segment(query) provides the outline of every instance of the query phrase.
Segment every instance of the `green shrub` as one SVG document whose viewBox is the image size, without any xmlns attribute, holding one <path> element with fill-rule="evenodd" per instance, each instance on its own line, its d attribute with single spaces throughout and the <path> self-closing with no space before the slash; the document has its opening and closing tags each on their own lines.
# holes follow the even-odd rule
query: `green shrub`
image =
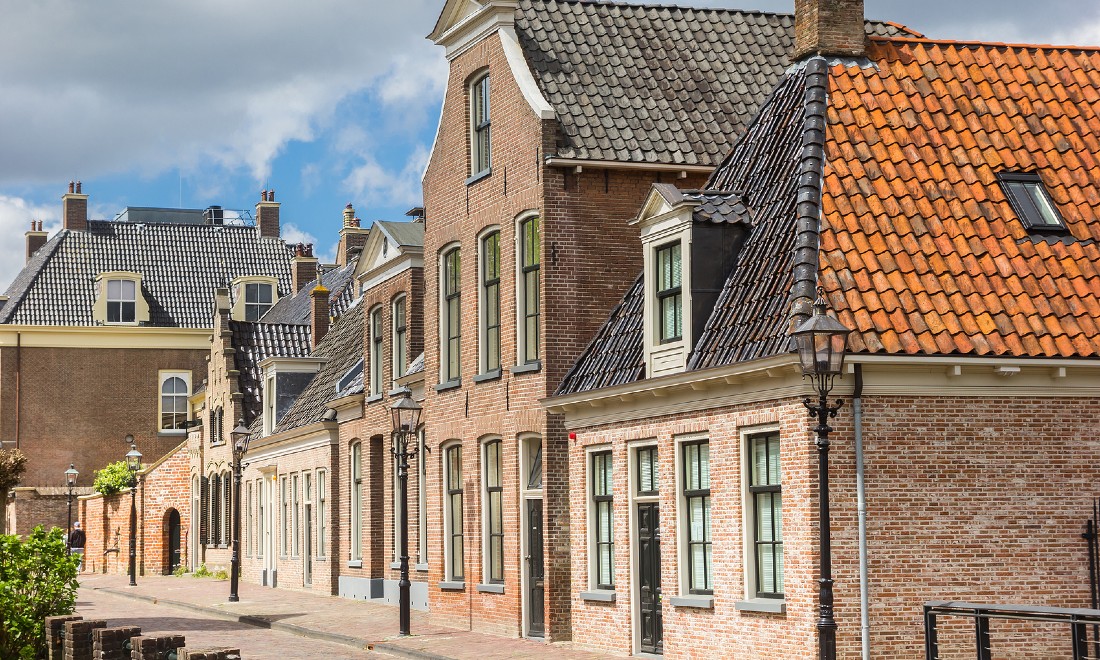
<svg viewBox="0 0 1100 660">
<path fill-rule="evenodd" d="M 93 486 L 95 491 L 105 495 L 112 495 L 117 493 L 131 485 L 131 475 L 124 459 L 116 462 L 109 464 L 101 470 L 95 471 L 95 477 Z"/>
<path fill-rule="evenodd" d="M 210 577 L 212 574 L 206 567 L 205 563 L 202 563 L 191 575 L 192 577 L 197 578 Z"/>
<path fill-rule="evenodd" d="M 224 568 L 219 567 L 214 571 L 212 576 L 217 580 L 227 580 L 229 577 L 228 571 Z"/>
<path fill-rule="evenodd" d="M 178 566 L 173 570 L 173 575 L 177 577 L 183 576 L 184 574 L 188 573 L 188 569 L 182 564 Z"/>
<path fill-rule="evenodd" d="M 0 535 L 0 658 L 32 659 L 44 655 L 46 647 L 44 617 L 73 613 L 76 601 L 78 556 L 68 554 L 61 529 L 54 528 L 47 532 L 40 525 L 25 539 L 12 535 Z"/>
</svg>

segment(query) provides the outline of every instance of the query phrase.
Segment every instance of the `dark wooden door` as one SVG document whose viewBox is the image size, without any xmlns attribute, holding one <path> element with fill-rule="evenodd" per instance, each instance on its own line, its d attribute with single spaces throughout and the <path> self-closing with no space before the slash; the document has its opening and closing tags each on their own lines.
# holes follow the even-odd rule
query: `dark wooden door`
<svg viewBox="0 0 1100 660">
<path fill-rule="evenodd" d="M 663 643 L 661 598 L 661 569 L 659 507 L 658 503 L 642 503 L 637 505 L 638 519 L 638 551 L 639 555 L 638 570 L 641 633 L 640 638 L 640 650 L 644 652 L 663 654 Z"/>
<path fill-rule="evenodd" d="M 543 527 L 543 504 L 541 499 L 526 499 L 528 531 L 527 541 L 528 553 L 527 557 L 528 569 L 528 611 L 529 615 L 528 632 L 530 636 L 542 637 L 545 633 L 544 612 L 544 584 Z"/>
<path fill-rule="evenodd" d="M 168 569 L 169 573 L 174 571 L 181 565 L 181 521 L 180 516 L 177 510 L 173 509 L 169 514 L 168 527 L 168 560 L 169 564 Z"/>
</svg>

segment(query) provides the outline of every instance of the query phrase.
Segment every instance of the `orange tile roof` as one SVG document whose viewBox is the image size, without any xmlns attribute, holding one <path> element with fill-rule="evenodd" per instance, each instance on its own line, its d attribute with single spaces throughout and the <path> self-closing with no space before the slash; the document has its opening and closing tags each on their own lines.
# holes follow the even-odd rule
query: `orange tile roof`
<svg viewBox="0 0 1100 660">
<path fill-rule="evenodd" d="M 1100 357 L 1100 162 L 1100 49 L 949 42 L 894 38 L 872 40 L 867 53 L 875 67 L 835 64 L 830 69 L 820 278 L 841 321 L 857 329 L 849 343 L 852 351 L 1045 357 Z M 1002 171 L 1037 171 L 1067 224 L 1067 236 L 1030 235 L 1010 206 L 995 176 Z"/>
</svg>

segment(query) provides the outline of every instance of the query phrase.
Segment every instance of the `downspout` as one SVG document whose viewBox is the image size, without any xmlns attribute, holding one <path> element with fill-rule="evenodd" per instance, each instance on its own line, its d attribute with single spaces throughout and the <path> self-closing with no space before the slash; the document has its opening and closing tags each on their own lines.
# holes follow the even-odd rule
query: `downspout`
<svg viewBox="0 0 1100 660">
<path fill-rule="evenodd" d="M 863 376 L 861 363 L 854 363 L 855 384 L 853 395 L 853 407 L 856 461 L 859 573 L 862 660 L 870 660 L 869 590 L 868 579 L 868 558 L 866 528 L 866 508 L 862 427 L 862 402 Z"/>
</svg>

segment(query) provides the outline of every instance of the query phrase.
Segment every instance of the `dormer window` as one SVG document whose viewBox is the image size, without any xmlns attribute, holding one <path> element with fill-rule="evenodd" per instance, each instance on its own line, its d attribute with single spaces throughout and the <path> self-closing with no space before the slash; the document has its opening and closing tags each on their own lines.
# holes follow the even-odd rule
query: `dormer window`
<svg viewBox="0 0 1100 660">
<path fill-rule="evenodd" d="M 1036 173 L 999 173 L 998 178 L 1011 206 L 1026 228 L 1037 231 L 1065 231 L 1065 224 L 1053 201 L 1044 186 L 1041 177 Z"/>
<path fill-rule="evenodd" d="M 656 253 L 656 285 L 658 342 L 665 343 L 680 340 L 682 336 L 683 315 L 682 310 L 682 266 L 680 241 L 657 248 Z"/>
<path fill-rule="evenodd" d="M 273 303 L 273 294 L 271 284 L 255 283 L 249 283 L 245 285 L 245 321 L 258 321 L 270 308 Z"/>
<path fill-rule="evenodd" d="M 125 279 L 108 279 L 107 283 L 107 323 L 136 323 L 136 295 L 137 289 L 136 284 L 133 280 Z"/>
<path fill-rule="evenodd" d="M 233 306 L 230 314 L 233 319 L 254 322 L 258 321 L 278 300 L 277 290 L 278 282 L 276 278 L 268 276 L 248 276 L 237 278 L 233 283 Z"/>
<path fill-rule="evenodd" d="M 471 178 L 486 174 L 491 170 L 490 110 L 490 95 L 489 76 L 487 72 L 470 85 L 470 97 L 471 101 L 470 120 L 471 147 L 470 156 Z"/>
<path fill-rule="evenodd" d="M 161 371 L 160 376 L 160 416 L 159 429 L 162 433 L 186 430 L 189 416 L 190 372 L 173 372 Z"/>
</svg>

